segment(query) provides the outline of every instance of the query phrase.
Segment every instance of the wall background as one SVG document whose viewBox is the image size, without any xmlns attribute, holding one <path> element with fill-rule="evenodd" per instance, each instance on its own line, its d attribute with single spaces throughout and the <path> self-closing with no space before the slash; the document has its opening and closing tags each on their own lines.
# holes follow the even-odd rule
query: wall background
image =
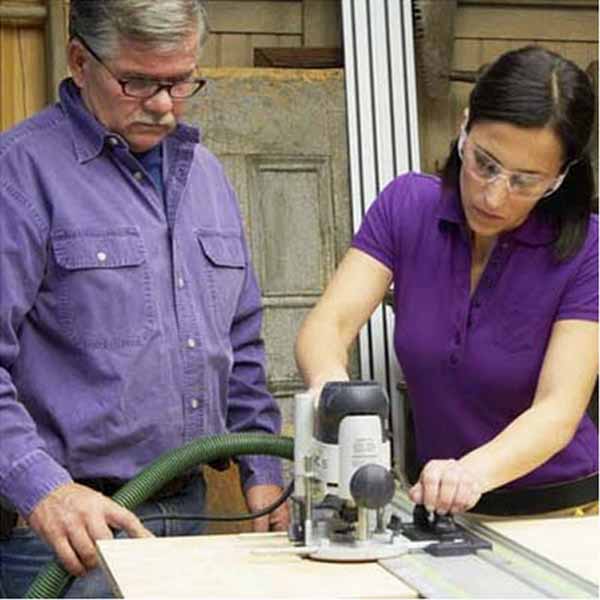
<svg viewBox="0 0 600 600">
<path fill-rule="evenodd" d="M 15 123 L 39 110 L 54 99 L 55 82 L 66 72 L 64 64 L 64 46 L 66 39 L 69 0 L 0 0 L 0 130 L 5 130 Z M 205 2 L 211 25 L 211 33 L 199 65 L 207 67 L 251 67 L 253 63 L 253 48 L 258 47 L 332 47 L 341 45 L 341 24 L 339 3 L 335 0 L 210 0 Z M 52 80 L 52 66 L 57 64 L 61 72 Z M 53 22 L 52 32 L 49 24 L 49 15 Z M 46 59 L 52 53 L 52 62 Z"/>
<path fill-rule="evenodd" d="M 474 70 L 503 51 L 530 43 L 538 43 L 564 54 L 586 69 L 598 58 L 598 0 L 458 0 L 454 31 L 452 68 L 458 70 Z M 200 63 L 203 67 L 252 67 L 254 47 L 341 47 L 341 12 L 339 0 L 208 0 L 206 4 L 211 25 L 211 33 Z M 0 131 L 39 110 L 55 97 L 56 84 L 65 72 L 64 47 L 69 0 L 0 0 Z M 443 164 L 449 141 L 455 134 L 471 87 L 470 83 L 452 82 L 449 97 L 432 99 L 420 92 L 419 112 L 423 171 L 434 172 Z M 24 18 L 13 15 L 27 13 Z M 438 0 L 442 8 L 445 0 Z"/>
</svg>

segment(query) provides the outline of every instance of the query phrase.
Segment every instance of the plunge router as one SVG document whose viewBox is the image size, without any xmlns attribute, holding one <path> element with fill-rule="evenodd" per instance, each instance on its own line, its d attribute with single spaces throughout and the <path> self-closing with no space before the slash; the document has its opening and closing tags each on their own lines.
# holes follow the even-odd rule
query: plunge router
<svg viewBox="0 0 600 600">
<path fill-rule="evenodd" d="M 415 507 L 413 522 L 403 522 L 392 510 L 391 502 L 396 492 L 396 484 L 391 468 L 391 434 L 388 427 L 389 401 L 381 385 L 370 381 L 327 382 L 316 403 L 312 394 L 298 394 L 295 398 L 294 495 L 295 501 L 290 536 L 300 547 L 295 551 L 317 560 L 338 561 L 371 561 L 394 557 L 410 551 L 423 550 L 437 556 L 453 556 L 473 553 L 479 549 L 492 547 L 490 543 L 479 538 L 455 524 L 452 517 L 428 514 L 423 506 Z"/>
</svg>

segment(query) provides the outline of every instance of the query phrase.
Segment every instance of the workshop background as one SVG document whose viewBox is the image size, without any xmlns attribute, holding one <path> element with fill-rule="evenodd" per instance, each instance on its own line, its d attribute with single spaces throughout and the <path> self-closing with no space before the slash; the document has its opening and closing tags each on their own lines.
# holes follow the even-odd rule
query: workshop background
<svg viewBox="0 0 600 600">
<path fill-rule="evenodd" d="M 352 231 L 348 162 L 340 0 L 208 0 L 206 4 L 212 31 L 199 64 L 211 83 L 208 95 L 192 99 L 187 120 L 201 127 L 205 144 L 221 159 L 238 193 L 255 264 L 262 285 L 265 310 L 264 335 L 267 349 L 269 385 L 284 412 L 284 433 L 292 434 L 292 397 L 303 387 L 293 360 L 292 345 L 301 319 L 316 302 L 348 245 Z M 590 0 L 452 0 L 456 7 L 448 36 L 439 36 L 439 44 L 446 46 L 453 76 L 446 91 L 436 94 L 420 83 L 418 103 L 422 171 L 435 172 L 441 167 L 460 121 L 472 84 L 467 79 L 501 52 L 535 42 L 565 55 L 588 71 L 598 84 L 598 1 Z M 55 100 L 58 83 L 67 73 L 64 51 L 67 34 L 68 0 L 0 0 L 0 130 L 5 130 Z M 209 474 L 211 492 L 209 503 L 215 510 L 239 512 L 243 502 L 234 467 L 224 474 Z M 248 525 L 217 525 L 213 532 L 248 530 Z M 356 352 L 352 358 L 353 375 L 359 376 Z M 437 0 L 440 12 L 449 7 L 448 0 Z M 417 62 L 423 49 L 416 46 Z"/>
</svg>

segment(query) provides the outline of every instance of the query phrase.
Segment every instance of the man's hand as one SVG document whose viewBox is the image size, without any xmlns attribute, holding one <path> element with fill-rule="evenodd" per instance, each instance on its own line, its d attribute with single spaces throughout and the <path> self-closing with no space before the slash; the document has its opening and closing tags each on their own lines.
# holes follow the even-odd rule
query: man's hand
<svg viewBox="0 0 600 600">
<path fill-rule="evenodd" d="M 57 488 L 39 502 L 27 519 L 30 526 L 54 549 L 63 565 L 72 575 L 81 576 L 97 566 L 95 540 L 113 538 L 110 527 L 123 529 L 132 537 L 152 537 L 151 533 L 146 529 L 135 515 L 103 495 L 87 487 L 74 483 L 68 483 Z"/>
<path fill-rule="evenodd" d="M 448 513 L 460 513 L 472 508 L 482 495 L 482 486 L 472 473 L 457 461 L 451 460 L 432 460 L 427 463 L 421 472 L 419 480 L 409 491 L 409 496 L 414 503 L 424 505 L 429 512 L 436 512 L 442 515 Z"/>
<path fill-rule="evenodd" d="M 257 512 L 275 502 L 283 494 L 283 490 L 279 486 L 273 485 L 256 485 L 247 489 L 245 495 L 249 510 L 252 512 Z M 284 503 L 274 511 L 262 517 L 253 520 L 253 528 L 254 532 L 278 531 L 286 531 L 289 523 L 289 513 L 287 503 Z"/>
</svg>

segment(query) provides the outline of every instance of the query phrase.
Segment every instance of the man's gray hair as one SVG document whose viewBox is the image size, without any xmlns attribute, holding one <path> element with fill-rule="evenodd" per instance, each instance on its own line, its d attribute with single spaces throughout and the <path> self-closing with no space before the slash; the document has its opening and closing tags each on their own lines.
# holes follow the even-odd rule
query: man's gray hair
<svg viewBox="0 0 600 600">
<path fill-rule="evenodd" d="M 69 34 L 71 38 L 81 36 L 96 53 L 103 58 L 114 57 L 122 40 L 140 42 L 160 50 L 168 51 L 176 49 L 184 39 L 195 32 L 199 32 L 199 49 L 208 35 L 208 23 L 205 9 L 200 0 L 71 0 L 70 5 Z"/>
</svg>

